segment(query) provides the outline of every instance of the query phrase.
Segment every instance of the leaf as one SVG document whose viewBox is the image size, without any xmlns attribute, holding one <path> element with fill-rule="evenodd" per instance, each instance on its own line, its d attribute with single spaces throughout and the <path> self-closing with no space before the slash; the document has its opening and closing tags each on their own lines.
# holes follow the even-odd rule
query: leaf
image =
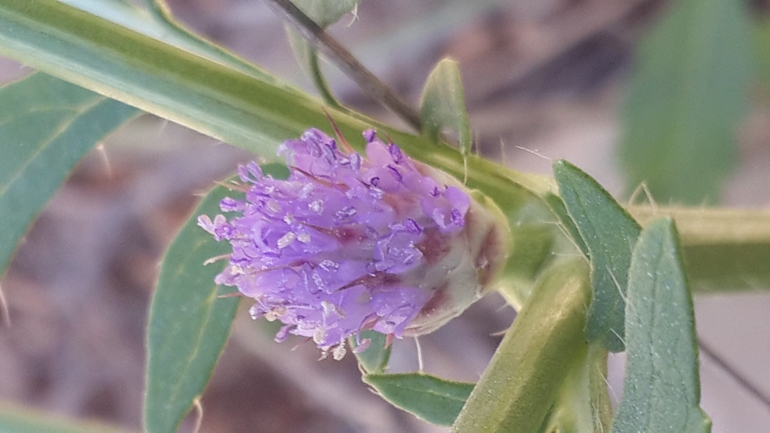
<svg viewBox="0 0 770 433">
<path fill-rule="evenodd" d="M 471 138 L 470 123 L 465 103 L 465 97 L 459 69 L 457 62 L 446 57 L 435 66 L 428 78 L 422 92 L 420 106 L 423 133 L 435 142 L 439 142 L 442 131 L 447 128 L 457 132 L 461 151 L 464 155 L 470 152 Z"/>
<path fill-rule="evenodd" d="M 120 125 L 137 115 L 138 110 L 52 77 L 42 74 L 35 74 L 0 89 L 0 214 L 3 220 L 3 228 L 0 232 L 0 277 L 4 273 L 19 242 L 33 222 L 36 216 L 65 180 L 78 161 L 102 139 Z"/>
<path fill-rule="evenodd" d="M 711 422 L 699 406 L 700 394 L 697 347 L 692 299 L 687 283 L 676 230 L 671 219 L 661 219 L 650 224 L 641 234 L 633 252 L 627 296 L 626 321 L 627 358 L 623 397 L 614 424 L 613 433 L 646 432 L 650 433 L 707 432 L 711 431 Z"/>
<path fill-rule="evenodd" d="M 753 37 L 754 59 L 760 79 L 763 80 L 765 89 L 770 88 L 770 20 L 763 16 L 762 19 L 754 26 L 752 35 Z"/>
<path fill-rule="evenodd" d="M 379 374 L 384 373 L 389 361 L 392 346 L 387 345 L 387 338 L 384 334 L 371 330 L 367 330 L 360 333 L 359 341 L 370 340 L 368 348 L 364 351 L 360 353 L 354 353 L 361 367 L 366 373 Z M 351 337 L 350 340 L 351 347 L 356 348 L 358 345 L 355 337 Z"/>
<path fill-rule="evenodd" d="M 225 50 L 221 47 L 204 40 L 181 27 L 170 19 L 164 3 L 153 1 L 148 12 L 130 3 L 132 0 L 59 0 L 64 3 L 152 38 L 175 46 L 254 76 L 260 79 L 281 85 L 280 81 L 265 71 Z"/>
<path fill-rule="evenodd" d="M 591 345 L 585 353 L 571 367 L 547 419 L 543 432 L 610 432 L 612 424 L 612 408 L 609 395 L 606 376 L 607 366 L 607 351 L 599 345 Z"/>
<path fill-rule="evenodd" d="M 570 369 L 585 352 L 587 346 L 584 335 L 585 307 L 590 290 L 588 278 L 588 268 L 583 257 L 564 259 L 552 265 L 539 279 L 535 288 L 501 343 L 481 379 L 472 392 L 453 427 L 452 432 L 495 433 L 529 433 L 538 430 L 542 425 L 559 392 Z"/>
<path fill-rule="evenodd" d="M 430 423 L 448 426 L 452 424 L 460 411 L 473 388 L 474 384 L 446 380 L 422 373 L 407 373 L 405 374 L 372 374 L 363 376 L 363 381 L 376 389 L 380 395 L 392 404 Z"/>
<path fill-rule="evenodd" d="M 568 235 L 572 238 L 579 250 L 588 258 L 590 258 L 590 254 L 583 238 L 574 222 L 570 216 L 561 197 L 551 193 L 547 193 L 544 197 L 545 201 L 556 216 Z"/>
<path fill-rule="evenodd" d="M 750 22 L 745 3 L 738 1 L 708 0 L 677 0 L 643 42 L 637 55 L 637 69 L 630 84 L 630 93 L 625 104 L 624 131 L 619 154 L 628 174 L 628 187 L 633 190 L 640 182 L 645 182 L 658 202 L 674 201 L 695 204 L 718 199 L 720 184 L 730 172 L 736 160 L 735 135 L 737 125 L 747 111 L 751 64 Z"/>
<path fill-rule="evenodd" d="M 196 216 L 201 214 L 214 215 L 219 213 L 218 203 L 229 193 L 224 187 L 217 187 L 207 195 L 176 237 L 164 256 L 158 282 L 151 305 L 148 329 L 148 354 L 147 379 L 144 412 L 145 429 L 154 433 L 175 432 L 180 422 L 203 391 L 228 338 L 238 303 L 238 298 L 218 298 L 225 292 L 214 283 L 214 278 L 223 268 L 222 264 L 202 265 L 207 260 L 230 252 L 228 243 L 216 243 L 211 236 L 197 226 Z"/>
<path fill-rule="evenodd" d="M 290 176 L 290 172 L 287 166 L 283 163 L 274 162 L 274 163 L 261 164 L 260 167 L 264 175 L 269 175 L 276 179 L 281 180 L 286 180 Z"/>
<path fill-rule="evenodd" d="M 309 17 L 317 24 L 321 27 L 325 28 L 336 22 L 345 15 L 351 12 L 357 7 L 361 0 L 292 0 L 292 3 Z"/>
<path fill-rule="evenodd" d="M 607 350 L 618 352 L 623 350 L 625 295 L 632 249 L 641 229 L 638 223 L 593 179 L 578 168 L 566 161 L 560 160 L 553 164 L 554 173 L 564 205 L 575 224 L 589 252 L 591 264 L 591 277 L 593 293 L 586 329 L 586 336 L 590 342 L 600 341 Z"/>
<path fill-rule="evenodd" d="M 129 430 L 95 421 L 76 420 L 45 412 L 4 402 L 0 404 L 0 430 L 4 433 L 36 433 L 45 432 L 68 433 L 128 433 Z"/>
</svg>

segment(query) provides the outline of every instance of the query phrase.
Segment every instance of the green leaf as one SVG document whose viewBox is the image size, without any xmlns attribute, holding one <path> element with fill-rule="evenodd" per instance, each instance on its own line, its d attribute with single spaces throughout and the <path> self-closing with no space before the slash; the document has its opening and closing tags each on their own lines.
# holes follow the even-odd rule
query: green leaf
<svg viewBox="0 0 770 433">
<path fill-rule="evenodd" d="M 3 217 L 3 228 L 0 232 L 0 276 L 4 273 L 19 241 L 29 228 L 36 216 L 65 180 L 78 161 L 102 139 L 117 127 L 135 116 L 138 112 L 133 108 L 73 85 L 43 74 L 35 74 L 0 89 L 0 213 Z"/>
<path fill-rule="evenodd" d="M 624 130 L 620 154 L 628 175 L 628 187 L 633 190 L 640 182 L 646 182 L 653 196 L 660 202 L 675 201 L 696 204 L 715 200 L 719 195 L 720 184 L 731 170 L 736 159 L 735 134 L 737 125 L 747 111 L 751 63 L 750 20 L 744 2 L 717 0 L 676 0 L 660 22 L 643 41 L 637 56 L 637 69 L 630 84 L 630 93 L 625 105 Z"/>
<path fill-rule="evenodd" d="M 149 14 L 127 0 L 123 1 L 111 0 L 59 0 L 64 3 L 152 38 L 175 46 L 254 76 L 260 79 L 281 85 L 280 81 L 268 73 L 222 48 L 205 40 L 183 28 L 179 24 L 172 20 L 164 2 L 148 0 L 150 4 Z"/>
<path fill-rule="evenodd" d="M 583 356 L 579 358 L 570 369 L 554 404 L 549 414 L 543 432 L 610 432 L 612 424 L 612 409 L 606 380 L 607 362 L 607 351 L 599 345 L 591 345 Z"/>
<path fill-rule="evenodd" d="M 449 426 L 454 422 L 475 384 L 446 380 L 422 373 L 407 373 L 405 374 L 372 374 L 363 376 L 363 381 L 377 390 L 380 395 L 392 404 L 430 423 Z"/>
<path fill-rule="evenodd" d="M 469 397 L 453 428 L 452 432 L 495 433 L 529 433 L 538 430 L 542 425 L 559 392 L 570 369 L 586 351 L 587 346 L 584 333 L 586 313 L 585 307 L 590 291 L 587 265 L 582 257 L 565 259 L 552 265 L 540 278 L 535 289 L 504 338 L 479 382 Z"/>
<path fill-rule="evenodd" d="M 428 78 L 422 92 L 420 106 L 423 132 L 433 141 L 438 142 L 444 129 L 448 128 L 457 132 L 460 148 L 463 154 L 469 153 L 471 145 L 471 138 L 470 123 L 465 103 L 465 97 L 459 69 L 457 62 L 446 57 L 435 66 Z"/>
<path fill-rule="evenodd" d="M 627 362 L 623 396 L 613 427 L 615 433 L 647 432 L 651 433 L 706 432 L 711 431 L 711 422 L 699 406 L 700 394 L 697 347 L 694 323 L 693 304 L 684 269 L 676 230 L 671 219 L 661 219 L 650 224 L 641 234 L 633 252 L 627 296 L 626 318 Z"/>
<path fill-rule="evenodd" d="M 219 213 L 218 202 L 229 193 L 224 187 L 217 187 L 208 194 L 176 237 L 164 257 L 158 282 L 151 305 L 148 329 L 148 362 L 144 417 L 146 430 L 157 433 L 166 432 L 175 432 L 180 422 L 203 391 L 221 352 L 227 341 L 238 303 L 238 298 L 219 298 L 224 292 L 214 282 L 214 277 L 222 270 L 223 264 L 203 265 L 206 260 L 229 253 L 229 244 L 215 242 L 209 234 L 197 226 L 195 215 L 214 215 Z"/>
<path fill-rule="evenodd" d="M 2 402 L 0 406 L 0 430 L 4 433 L 36 433 L 45 432 L 68 433 L 126 433 L 130 430 L 93 421 L 77 420 L 13 404 Z"/>
<path fill-rule="evenodd" d="M 260 167 L 264 175 L 269 175 L 276 179 L 281 180 L 286 180 L 290 176 L 290 172 L 287 166 L 282 163 L 275 162 L 273 163 L 261 164 Z"/>
<path fill-rule="evenodd" d="M 351 12 L 357 7 L 361 0 L 291 0 L 294 4 L 317 24 L 323 28 L 327 27 L 336 22 L 345 15 Z"/>
<path fill-rule="evenodd" d="M 589 252 L 591 264 L 591 277 L 593 293 L 586 329 L 586 336 L 590 342 L 599 341 L 610 351 L 617 352 L 624 350 L 623 336 L 624 332 L 625 295 L 632 249 L 640 231 L 640 226 L 596 181 L 578 168 L 566 161 L 560 160 L 554 163 L 553 170 L 563 201 L 570 216 L 574 222 Z"/>
<path fill-rule="evenodd" d="M 551 193 L 547 193 L 543 198 L 558 219 L 565 231 L 574 242 L 580 251 L 588 258 L 590 258 L 590 254 L 583 238 L 574 222 L 570 216 L 561 197 Z"/>
<path fill-rule="evenodd" d="M 755 25 L 753 31 L 753 39 L 754 57 L 756 64 L 758 74 L 760 79 L 764 81 L 765 89 L 770 88 L 770 20 L 766 17 L 762 17 L 762 21 Z"/>
<path fill-rule="evenodd" d="M 386 335 L 380 333 L 372 330 L 367 330 L 360 333 L 359 340 L 361 341 L 370 340 L 368 349 L 360 353 L 354 353 L 360 365 L 366 373 L 379 374 L 384 373 L 389 360 L 392 346 L 387 345 L 387 339 Z M 350 344 L 355 349 L 358 345 L 355 337 L 350 337 Z"/>
</svg>

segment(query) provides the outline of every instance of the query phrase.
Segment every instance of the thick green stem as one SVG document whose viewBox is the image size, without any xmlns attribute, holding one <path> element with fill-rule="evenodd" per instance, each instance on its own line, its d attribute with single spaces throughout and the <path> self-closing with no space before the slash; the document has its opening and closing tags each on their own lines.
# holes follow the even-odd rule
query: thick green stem
<svg viewBox="0 0 770 433">
<path fill-rule="evenodd" d="M 612 411 L 606 379 L 607 359 L 607 351 L 600 344 L 591 344 L 582 356 L 576 360 L 567 375 L 547 420 L 544 432 L 580 433 L 603 432 L 609 433 L 612 426 Z"/>
<path fill-rule="evenodd" d="M 677 227 L 682 243 L 688 245 L 697 245 L 770 243 L 770 209 L 737 209 L 715 208 L 695 208 L 648 206 L 629 206 L 628 211 L 643 225 L 661 217 L 668 216 L 673 217 L 677 223 Z"/>
<path fill-rule="evenodd" d="M 688 277 L 696 293 L 770 289 L 770 210 L 727 209 L 633 206 L 628 209 L 634 217 L 643 225 L 663 216 L 670 216 L 674 218 L 680 235 Z"/>
<path fill-rule="evenodd" d="M 540 278 L 536 288 L 498 348 L 483 376 L 468 399 L 453 428 L 453 432 L 466 433 L 502 432 L 513 433 L 519 432 L 526 433 L 538 431 L 557 396 L 572 365 L 585 354 L 587 346 L 584 334 L 586 307 L 590 294 L 588 267 L 583 259 L 576 258 L 556 263 Z"/>
</svg>

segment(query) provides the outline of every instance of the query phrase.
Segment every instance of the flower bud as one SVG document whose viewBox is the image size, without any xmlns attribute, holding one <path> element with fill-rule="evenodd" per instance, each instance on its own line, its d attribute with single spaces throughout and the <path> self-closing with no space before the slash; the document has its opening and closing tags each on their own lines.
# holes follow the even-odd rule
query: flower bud
<svg viewBox="0 0 770 433">
<path fill-rule="evenodd" d="M 224 198 L 221 203 L 222 212 L 235 214 L 230 218 L 199 216 L 198 224 L 218 240 L 227 240 L 232 246 L 228 267 L 214 279 L 219 284 L 237 287 L 242 294 L 256 301 L 250 311 L 254 318 L 263 317 L 284 323 L 275 340 L 283 341 L 290 333 L 311 338 L 325 354 L 331 351 L 336 359 L 344 356 L 346 339 L 368 328 L 396 338 L 431 333 L 480 298 L 505 260 L 509 231 L 495 205 L 472 199 L 461 184 L 445 173 L 411 159 L 394 144 L 384 144 L 371 129 L 363 133 L 367 143 L 365 158 L 356 152 L 340 150 L 335 140 L 312 128 L 298 139 L 282 143 L 278 153 L 285 156 L 291 174 L 287 180 L 277 180 L 263 173 L 255 162 L 239 168 L 238 174 L 245 187 L 245 199 Z"/>
</svg>

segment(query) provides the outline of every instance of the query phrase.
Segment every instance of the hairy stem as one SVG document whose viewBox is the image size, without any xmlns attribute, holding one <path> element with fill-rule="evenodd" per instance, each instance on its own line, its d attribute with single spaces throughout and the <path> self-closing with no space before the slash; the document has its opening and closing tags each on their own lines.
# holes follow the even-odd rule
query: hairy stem
<svg viewBox="0 0 770 433">
<path fill-rule="evenodd" d="M 587 347 L 583 330 L 585 321 L 586 305 L 590 295 L 590 286 L 587 265 L 581 257 L 558 262 L 538 280 L 538 287 L 530 298 L 501 343 L 481 379 L 469 397 L 452 429 L 454 433 L 477 432 L 529 432 L 538 431 L 557 396 L 572 365 L 585 354 Z"/>
<path fill-rule="evenodd" d="M 696 293 L 756 290 L 770 290 L 770 210 L 746 209 L 693 208 L 645 206 L 632 206 L 627 209 L 643 226 L 659 217 L 669 216 L 674 218 L 680 235 L 686 263 L 688 276 Z"/>
</svg>

